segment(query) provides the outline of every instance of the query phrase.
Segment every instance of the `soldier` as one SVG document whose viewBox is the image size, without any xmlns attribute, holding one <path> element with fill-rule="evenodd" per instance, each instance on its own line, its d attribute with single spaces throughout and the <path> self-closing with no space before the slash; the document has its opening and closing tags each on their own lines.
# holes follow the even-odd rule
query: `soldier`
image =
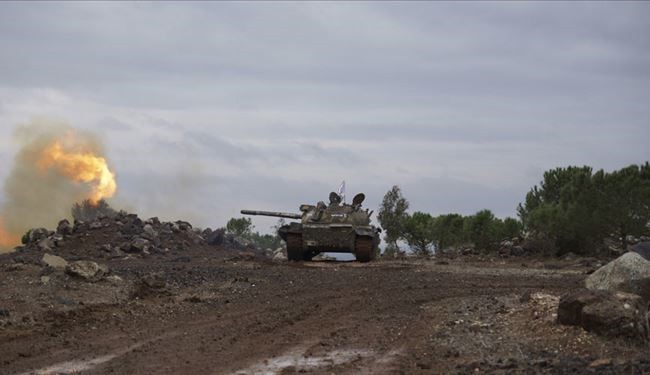
<svg viewBox="0 0 650 375">
<path fill-rule="evenodd" d="M 338 206 L 342 200 L 340 195 L 339 195 L 335 192 L 331 192 L 329 196 L 330 206 Z"/>
<path fill-rule="evenodd" d="M 327 207 L 325 203 L 323 201 L 319 201 L 316 206 L 314 210 L 314 212 L 310 219 L 310 221 L 319 221 L 322 217 L 324 212 Z"/>
</svg>

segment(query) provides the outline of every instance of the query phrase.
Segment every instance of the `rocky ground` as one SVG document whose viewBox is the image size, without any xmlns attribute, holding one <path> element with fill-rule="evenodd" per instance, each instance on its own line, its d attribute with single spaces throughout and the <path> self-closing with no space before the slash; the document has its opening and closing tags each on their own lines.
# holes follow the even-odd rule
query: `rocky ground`
<svg viewBox="0 0 650 375">
<path fill-rule="evenodd" d="M 228 243 L 209 245 L 203 235 L 174 223 L 139 222 L 124 218 L 107 220 L 93 228 L 80 224 L 57 237 L 51 232 L 19 252 L 0 256 L 0 374 L 114 373 L 119 374 L 193 374 L 388 373 L 650 373 L 650 348 L 645 340 L 632 336 L 610 337 L 556 323 L 560 296 L 582 290 L 586 275 L 594 270 L 594 260 L 575 259 L 550 261 L 522 257 L 503 259 L 392 260 L 369 263 L 322 261 L 298 263 L 271 260 L 257 253 Z M 146 238 L 148 247 L 132 246 L 137 238 Z M 68 265 L 52 262 L 51 256 L 60 256 Z M 97 263 L 97 268 L 85 263 L 84 259 Z M 42 243 L 48 238 L 57 243 Z"/>
</svg>

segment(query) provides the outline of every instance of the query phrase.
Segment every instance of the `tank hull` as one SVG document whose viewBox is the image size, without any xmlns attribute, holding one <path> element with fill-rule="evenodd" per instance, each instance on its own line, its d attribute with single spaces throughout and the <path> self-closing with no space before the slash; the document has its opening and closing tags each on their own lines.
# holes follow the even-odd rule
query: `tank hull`
<svg viewBox="0 0 650 375">
<path fill-rule="evenodd" d="M 364 262 L 374 260 L 379 251 L 378 246 L 380 241 L 379 230 L 373 226 L 359 226 L 343 223 L 337 224 L 311 223 L 307 224 L 299 223 L 292 223 L 279 228 L 279 235 L 287 244 L 287 251 L 289 260 L 309 260 L 316 255 L 326 252 L 337 253 L 351 253 L 360 261 Z"/>
</svg>

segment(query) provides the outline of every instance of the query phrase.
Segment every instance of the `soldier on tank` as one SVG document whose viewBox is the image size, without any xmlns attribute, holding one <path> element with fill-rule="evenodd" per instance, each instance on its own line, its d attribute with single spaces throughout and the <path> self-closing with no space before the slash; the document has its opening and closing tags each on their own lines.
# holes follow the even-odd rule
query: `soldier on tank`
<svg viewBox="0 0 650 375">
<path fill-rule="evenodd" d="M 339 205 L 341 202 L 341 196 L 334 192 L 331 192 L 329 196 L 330 206 L 339 206 Z"/>
</svg>

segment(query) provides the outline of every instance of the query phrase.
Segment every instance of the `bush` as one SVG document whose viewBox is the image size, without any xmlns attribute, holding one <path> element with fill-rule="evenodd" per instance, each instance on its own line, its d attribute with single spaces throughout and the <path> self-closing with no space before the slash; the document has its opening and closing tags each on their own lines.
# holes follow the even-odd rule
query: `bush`
<svg viewBox="0 0 650 375">
<path fill-rule="evenodd" d="M 29 238 L 30 236 L 31 230 L 29 230 L 22 236 L 21 241 L 21 242 L 24 246 L 25 245 L 29 242 Z"/>
<path fill-rule="evenodd" d="M 111 208 L 107 202 L 103 199 L 95 203 L 88 199 L 87 199 L 79 203 L 75 203 L 71 209 L 71 213 L 74 220 L 79 221 L 90 222 L 103 217 L 115 217 L 118 213 Z"/>
</svg>

